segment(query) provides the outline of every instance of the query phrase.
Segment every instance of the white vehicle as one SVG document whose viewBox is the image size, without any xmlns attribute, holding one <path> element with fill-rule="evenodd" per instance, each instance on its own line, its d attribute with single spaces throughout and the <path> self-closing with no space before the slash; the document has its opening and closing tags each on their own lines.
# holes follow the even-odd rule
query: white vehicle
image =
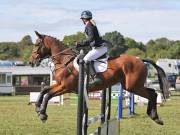
<svg viewBox="0 0 180 135">
<path fill-rule="evenodd" d="M 156 63 L 156 64 L 162 68 L 165 72 L 167 74 L 174 74 L 179 75 L 180 73 L 180 59 L 158 59 Z"/>
</svg>

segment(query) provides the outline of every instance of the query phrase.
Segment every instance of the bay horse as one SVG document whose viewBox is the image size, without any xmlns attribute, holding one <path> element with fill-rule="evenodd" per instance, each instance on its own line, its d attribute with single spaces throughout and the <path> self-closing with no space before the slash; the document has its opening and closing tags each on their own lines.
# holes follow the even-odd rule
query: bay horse
<svg viewBox="0 0 180 135">
<path fill-rule="evenodd" d="M 72 60 L 76 57 L 76 53 L 72 50 L 68 48 L 60 41 L 53 37 L 41 34 L 36 31 L 35 32 L 38 38 L 37 39 L 35 45 L 33 46 L 32 53 L 30 58 L 30 62 L 31 66 L 38 66 L 41 60 L 50 56 L 55 66 L 54 77 L 57 83 L 51 86 L 44 88 L 40 93 L 38 97 L 37 101 L 35 105 L 36 107 L 36 111 L 39 115 L 41 120 L 43 121 L 47 120 L 47 116 L 46 111 L 48 102 L 52 97 L 60 95 L 67 93 L 77 93 L 78 89 L 78 71 L 74 68 Z M 119 82 L 122 84 L 123 89 L 145 98 L 148 99 L 147 113 L 149 117 L 153 120 L 158 124 L 163 125 L 163 121 L 159 117 L 157 113 L 157 105 L 156 107 L 157 99 L 157 95 L 154 89 L 145 87 L 144 85 L 146 81 L 147 75 L 147 69 L 144 63 L 145 62 L 151 63 L 157 70 L 161 89 L 164 94 L 165 89 L 163 80 L 166 78 L 163 70 L 150 60 L 142 60 L 134 56 L 129 56 L 124 54 L 117 57 L 111 58 L 108 61 L 108 69 L 100 75 L 103 76 L 103 84 L 98 84 L 88 89 L 88 92 L 92 92 L 102 90 L 111 86 Z"/>
</svg>

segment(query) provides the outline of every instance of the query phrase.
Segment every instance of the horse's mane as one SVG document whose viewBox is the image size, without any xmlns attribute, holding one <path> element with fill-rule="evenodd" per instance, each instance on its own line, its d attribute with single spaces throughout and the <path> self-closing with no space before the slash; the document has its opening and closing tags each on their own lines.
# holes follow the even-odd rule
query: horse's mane
<svg viewBox="0 0 180 135">
<path fill-rule="evenodd" d="M 44 35 L 46 36 L 53 39 L 58 45 L 65 49 L 69 49 L 67 48 L 71 49 L 68 51 L 71 51 L 72 55 L 73 53 L 75 57 L 77 55 L 77 51 L 72 48 L 70 48 L 66 45 L 65 45 L 63 41 L 61 41 L 55 37 L 48 35 Z"/>
<path fill-rule="evenodd" d="M 44 35 L 55 40 L 56 43 L 57 41 L 58 45 L 61 45 L 66 48 L 68 47 L 64 44 L 64 42 L 60 40 L 55 37 L 48 35 Z"/>
<path fill-rule="evenodd" d="M 109 60 L 113 60 L 120 57 L 121 56 L 112 56 L 107 59 Z"/>
</svg>

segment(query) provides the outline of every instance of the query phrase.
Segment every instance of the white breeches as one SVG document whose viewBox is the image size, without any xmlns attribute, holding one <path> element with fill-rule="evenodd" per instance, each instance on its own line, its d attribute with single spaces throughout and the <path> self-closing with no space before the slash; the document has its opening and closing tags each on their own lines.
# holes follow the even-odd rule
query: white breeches
<svg viewBox="0 0 180 135">
<path fill-rule="evenodd" d="M 85 61 L 85 63 L 89 62 L 98 58 L 104 54 L 107 53 L 108 50 L 106 46 L 101 46 L 103 47 L 96 47 L 98 48 L 93 47 L 92 50 L 87 53 L 83 60 Z"/>
</svg>

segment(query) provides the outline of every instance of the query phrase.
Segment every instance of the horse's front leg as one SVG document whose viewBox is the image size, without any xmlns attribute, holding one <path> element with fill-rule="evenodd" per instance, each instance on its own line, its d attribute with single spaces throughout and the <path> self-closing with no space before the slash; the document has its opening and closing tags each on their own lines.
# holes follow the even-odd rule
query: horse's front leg
<svg viewBox="0 0 180 135">
<path fill-rule="evenodd" d="M 63 85 L 57 85 L 55 86 L 50 89 L 49 90 L 49 91 L 45 96 L 41 105 L 40 112 L 39 110 L 39 115 L 40 119 L 44 122 L 47 120 L 48 114 L 47 116 L 46 111 L 48 103 L 48 102 L 52 97 L 64 94 L 66 92 L 63 91 L 64 87 Z"/>
<path fill-rule="evenodd" d="M 40 108 L 43 101 L 44 95 L 49 92 L 50 89 L 56 85 L 55 83 L 55 85 L 44 87 L 43 89 L 38 96 L 38 97 L 35 104 L 35 110 L 38 114 L 40 112 Z"/>
</svg>

